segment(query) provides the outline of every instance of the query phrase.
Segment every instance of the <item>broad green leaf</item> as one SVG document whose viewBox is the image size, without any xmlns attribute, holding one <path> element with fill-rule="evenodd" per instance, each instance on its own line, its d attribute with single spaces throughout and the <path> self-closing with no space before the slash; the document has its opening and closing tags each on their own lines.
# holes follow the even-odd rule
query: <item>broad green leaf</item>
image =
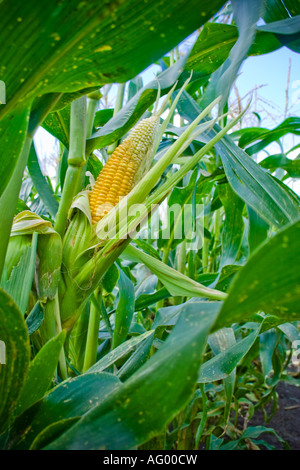
<svg viewBox="0 0 300 470">
<path fill-rule="evenodd" d="M 0 7 L 0 16 L 6 19 L 6 27 L 2 28 L 0 36 L 1 44 L 9 44 L 10 48 L 2 47 L 0 54 L 2 72 L 1 79 L 6 83 L 6 104 L 0 108 L 0 135 L 2 144 L 1 155 L 5 155 L 6 138 L 13 143 L 10 153 L 11 159 L 4 158 L 1 167 L 1 194 L 9 180 L 24 141 L 29 108 L 37 96 L 65 93 L 72 93 L 114 82 L 125 82 L 136 75 L 175 46 L 209 19 L 221 6 L 224 2 L 219 0 L 206 1 L 199 6 L 196 0 L 187 3 L 180 0 L 170 3 L 165 0 L 163 2 L 153 1 L 142 6 L 137 0 L 131 0 L 124 3 L 119 0 L 100 2 L 93 0 L 85 3 L 74 0 L 58 3 L 54 0 L 38 4 L 33 0 L 25 4 L 19 0 L 12 6 L 10 0 L 2 0 Z"/>
<path fill-rule="evenodd" d="M 122 450 L 134 448 L 162 432 L 176 414 L 187 404 L 193 393 L 199 367 L 209 331 L 216 317 L 216 311 L 211 312 L 211 304 L 201 302 L 200 308 L 194 305 L 187 305 L 183 307 L 180 319 L 176 326 L 162 347 L 134 374 L 123 384 L 114 391 L 104 402 L 87 413 L 75 424 L 59 438 L 44 449 L 115 449 Z"/>
<path fill-rule="evenodd" d="M 197 81 L 201 78 L 207 80 L 212 73 L 226 60 L 231 50 L 238 38 L 238 27 L 231 25 L 211 22 L 207 22 L 204 26 L 195 43 L 186 64 L 186 70 L 194 70 Z M 280 41 L 276 38 L 274 34 L 268 33 L 257 32 L 254 40 L 247 55 L 258 55 L 268 53 L 282 47 Z"/>
<path fill-rule="evenodd" d="M 113 116 L 114 110 L 113 108 L 105 108 L 107 109 L 103 109 L 96 111 L 94 119 L 94 130 L 96 133 L 97 128 L 103 127 Z"/>
<path fill-rule="evenodd" d="M 242 215 L 244 206 L 243 201 L 234 193 L 229 184 L 220 184 L 218 185 L 220 199 L 224 207 L 225 213 L 225 221 L 222 230 L 222 253 L 220 263 L 220 269 L 227 265 L 234 264 L 238 254 L 244 231 L 244 224 Z"/>
<path fill-rule="evenodd" d="M 198 383 L 205 383 L 214 382 L 228 377 L 246 354 L 254 343 L 258 335 L 259 330 L 257 330 L 252 332 L 247 336 L 238 342 L 226 348 L 207 361 L 201 366 L 198 377 Z"/>
<path fill-rule="evenodd" d="M 26 325 L 28 330 L 28 334 L 30 335 L 36 331 L 40 326 L 42 323 L 44 316 L 44 309 L 40 301 L 37 301 L 35 305 L 31 311 L 26 318 Z"/>
<path fill-rule="evenodd" d="M 194 170 L 191 175 L 187 185 L 182 187 L 176 186 L 171 193 L 167 201 L 167 209 L 168 213 L 167 220 L 167 226 L 161 230 L 161 234 L 157 242 L 157 246 L 161 249 L 166 244 L 171 250 L 176 248 L 176 246 L 182 242 L 183 238 L 186 238 L 188 243 L 189 236 L 193 236 L 192 231 L 201 238 L 201 230 L 196 230 L 195 224 L 196 224 L 195 218 L 198 215 L 195 210 L 193 215 L 193 195 L 196 189 L 197 183 L 197 177 L 198 169 Z M 193 219 L 193 223 L 190 224 L 191 219 Z"/>
<path fill-rule="evenodd" d="M 131 0 L 124 5 L 118 1 L 99 3 L 94 0 L 83 4 L 75 0 L 59 4 L 53 1 L 38 5 L 31 0 L 25 5 L 21 2 L 17 2 L 12 9 L 9 1 L 5 0 L 1 2 L 1 14 L 6 17 L 6 21 L 9 27 L 2 31 L 1 40 L 4 44 L 8 41 L 12 44 L 11 61 L 7 62 L 7 51 L 3 49 L 0 62 L 6 66 L 3 77 L 7 85 L 7 114 L 21 96 L 28 101 L 33 97 L 47 93 L 68 93 L 105 83 L 124 82 L 135 76 L 200 26 L 216 12 L 224 2 L 218 1 L 205 1 L 198 9 L 195 1 L 187 3 L 176 1 L 171 4 L 165 1 L 159 3 L 155 1 L 141 6 L 137 1 Z M 31 20 L 34 11 L 35 23 Z M 120 30 L 122 30 L 122 41 L 120 41 Z M 26 70 L 19 64 L 26 64 Z M 133 21 L 131 11 L 135 12 Z"/>
<path fill-rule="evenodd" d="M 210 346 L 214 354 L 217 355 L 227 351 L 228 349 L 236 344 L 236 341 L 234 331 L 232 328 L 223 328 L 210 336 L 208 340 Z M 224 413 L 224 420 L 227 425 L 227 421 L 228 422 L 231 405 L 235 384 L 236 376 L 236 372 L 234 368 L 228 376 L 223 379 L 225 395 L 226 401 Z"/>
<path fill-rule="evenodd" d="M 255 210 L 267 223 L 280 227 L 298 218 L 299 214 L 299 206 L 276 181 L 245 153 L 242 149 L 235 145 L 231 138 L 227 135 L 216 144 L 215 147 L 221 158 L 228 181 L 232 188 L 244 202 Z M 190 122 L 202 111 L 196 102 L 184 90 L 178 104 L 178 108 L 181 115 Z M 212 139 L 220 129 L 216 124 L 213 130 L 209 130 L 208 137 Z"/>
<path fill-rule="evenodd" d="M 4 291 L 0 288 L 0 346 L 1 350 L 0 373 L 0 394 L 1 398 L 0 405 L 0 416 L 1 418 L 0 433 L 4 432 L 10 420 L 22 392 L 29 364 L 30 352 L 29 338 L 23 315 L 11 297 Z"/>
<path fill-rule="evenodd" d="M 216 144 L 216 148 L 220 155 L 222 160 L 227 178 L 234 191 L 269 224 L 281 227 L 295 220 L 299 217 L 299 206 L 280 186 L 275 179 L 272 178 L 270 174 L 266 172 L 231 141 L 230 137 L 226 136 L 221 143 Z"/>
<path fill-rule="evenodd" d="M 300 7 L 299 3 L 298 3 L 293 0 L 285 0 L 285 2 L 284 3 L 286 8 L 292 17 L 293 16 L 300 15 Z"/>
<path fill-rule="evenodd" d="M 123 271 L 120 267 L 119 270 L 119 274 L 120 276 L 118 282 L 119 293 L 118 298 L 118 303 L 115 314 L 115 321 L 112 347 L 114 348 L 118 346 L 125 341 L 129 331 L 133 316 L 134 310 L 134 304 L 135 298 L 134 291 L 134 287 L 132 282 Z"/>
<path fill-rule="evenodd" d="M 38 450 L 45 446 L 53 440 L 57 438 L 64 432 L 72 425 L 81 418 L 76 416 L 74 417 L 68 418 L 57 421 L 44 428 L 36 437 L 31 444 L 29 450 Z"/>
<path fill-rule="evenodd" d="M 42 126 L 47 131 L 56 138 L 67 148 L 69 147 L 70 127 L 70 106 L 66 106 L 65 108 L 49 113 L 45 120 L 43 121 Z"/>
<path fill-rule="evenodd" d="M 250 155 L 256 154 L 257 153 L 269 145 L 269 144 L 278 140 L 285 135 L 290 133 L 296 135 L 300 135 L 300 119 L 297 117 L 290 117 L 285 119 L 281 124 L 270 130 L 270 129 L 259 127 L 249 127 L 233 133 L 231 137 L 234 139 L 239 138 L 238 142 L 240 147 L 246 148 L 246 152 Z"/>
<path fill-rule="evenodd" d="M 55 217 L 58 207 L 58 203 L 54 196 L 52 188 L 42 173 L 39 164 L 37 155 L 35 149 L 34 144 L 32 144 L 31 149 L 29 155 L 28 162 L 27 166 L 35 188 L 38 193 L 40 198 L 51 215 Z"/>
<path fill-rule="evenodd" d="M 25 314 L 27 307 L 34 276 L 35 269 L 38 238 L 38 234 L 35 232 L 32 237 L 31 246 L 27 248 L 17 264 L 12 269 L 10 276 L 2 286 L 5 291 L 13 298 L 23 315 Z"/>
<path fill-rule="evenodd" d="M 161 261 L 143 252 L 132 245 L 128 245 L 124 251 L 122 256 L 128 259 L 137 260 L 145 264 L 149 268 L 151 272 L 157 276 L 171 294 L 175 296 L 202 297 L 206 297 L 215 300 L 223 300 L 227 296 L 222 292 L 208 288 L 193 280 L 172 268 Z"/>
<path fill-rule="evenodd" d="M 0 195 L 1 197 L 12 175 L 14 168 L 15 168 L 25 140 L 28 126 L 30 111 L 30 105 L 24 106 L 20 106 L 17 107 L 12 115 L 7 116 L 1 120 L 0 127 L 1 144 L 0 145 L 1 156 L 0 175 Z M 0 113 L 3 108 L 8 105 L 2 105 L 0 108 Z M 6 156 L 9 148 L 9 158 Z M 5 62 L 0 61 L 1 65 Z"/>
<path fill-rule="evenodd" d="M 187 57 L 183 57 L 171 67 L 160 74 L 153 80 L 139 90 L 125 106 L 102 127 L 91 136 L 87 141 L 87 153 L 90 154 L 94 149 L 103 147 L 112 143 L 119 139 L 128 131 L 133 127 L 142 115 L 157 98 L 158 89 L 160 88 L 161 94 L 167 93 L 182 74 Z"/>
<path fill-rule="evenodd" d="M 136 299 L 135 306 L 135 311 L 138 311 L 143 309 L 171 296 L 171 295 L 165 287 L 164 287 L 152 294 L 142 294 Z"/>
<path fill-rule="evenodd" d="M 143 88 L 143 81 L 142 77 L 138 76 L 137 76 L 131 80 L 130 81 L 128 85 L 128 101 L 132 100 L 131 99 L 139 90 Z"/>
<path fill-rule="evenodd" d="M 287 18 L 262 25 L 257 28 L 262 31 L 266 31 L 278 34 L 287 34 L 285 35 L 295 34 L 299 32 L 300 30 L 300 15 L 298 15 L 292 18 Z"/>
<path fill-rule="evenodd" d="M 103 371 L 109 367 L 117 361 L 123 357 L 127 356 L 128 354 L 134 350 L 134 348 L 142 342 L 151 335 L 153 334 L 153 331 L 148 331 L 138 336 L 134 336 L 121 344 L 107 354 L 90 368 L 86 373 L 95 372 L 99 372 Z"/>
<path fill-rule="evenodd" d="M 103 165 L 97 157 L 93 154 L 91 154 L 88 159 L 87 166 L 87 172 L 90 172 L 96 182 L 96 180 L 99 174 L 103 167 Z M 86 180 L 86 185 L 90 184 L 90 180 L 87 182 Z"/>
<path fill-rule="evenodd" d="M 259 247 L 260 244 L 266 240 L 268 234 L 269 226 L 251 207 L 247 207 L 249 224 L 248 229 L 248 238 L 250 253 L 256 250 L 255 249 Z"/>
<path fill-rule="evenodd" d="M 64 343 L 66 335 L 64 330 L 55 337 L 51 339 L 42 347 L 34 358 L 30 363 L 24 386 L 17 406 L 15 412 L 15 416 L 19 415 L 43 397 L 46 393 L 53 379 L 58 362 L 60 353 Z"/>
<path fill-rule="evenodd" d="M 119 380 L 125 381 L 145 363 L 149 356 L 150 352 L 153 343 L 154 335 L 154 331 L 146 340 L 141 343 L 126 362 L 121 367 L 116 375 L 121 379 Z"/>
<path fill-rule="evenodd" d="M 268 0 L 265 4 L 265 10 L 263 16 L 263 18 L 266 23 L 270 23 L 276 21 L 290 17 L 289 16 L 289 12 L 286 5 L 287 1 L 283 2 L 286 4 L 283 4 L 281 0 Z"/>
<path fill-rule="evenodd" d="M 280 437 L 274 429 L 265 427 L 266 426 L 256 426 L 254 427 L 248 426 L 245 431 L 243 431 L 239 438 L 237 440 L 233 440 L 222 445 L 219 449 L 220 450 L 236 450 L 240 449 L 239 444 L 244 440 L 250 439 L 255 441 L 262 433 L 268 433 L 272 434 L 282 443 L 286 445 L 285 441 Z"/>
<path fill-rule="evenodd" d="M 256 250 L 244 267 L 238 272 L 231 286 L 228 297 L 224 303 L 214 328 L 230 325 L 235 322 L 244 321 L 250 318 L 252 314 L 260 310 L 277 316 L 285 322 L 300 320 L 300 291 L 299 287 L 300 281 L 300 272 L 298 268 L 300 260 L 300 247 L 299 243 L 300 227 L 300 222 L 296 222 L 278 233 Z"/>
<path fill-rule="evenodd" d="M 119 386 L 120 382 L 119 379 L 111 374 L 103 373 L 90 373 L 66 380 L 52 390 L 42 399 L 36 403 L 16 419 L 12 428 L 7 446 L 8 449 L 29 449 L 34 439 L 46 428 L 53 424 L 72 418 L 77 418 L 84 414 L 103 400 L 112 393 L 115 388 Z"/>
<path fill-rule="evenodd" d="M 268 380 L 268 375 L 275 371 L 274 370 L 273 357 L 274 351 L 278 343 L 279 331 L 275 329 L 270 330 L 265 332 L 260 335 L 259 339 L 260 345 L 259 354 L 262 370 L 264 376 L 266 381 Z"/>
<path fill-rule="evenodd" d="M 231 0 L 234 20 L 238 27 L 239 33 L 238 39 L 232 49 L 228 58 L 217 71 L 212 74 L 210 81 L 201 99 L 201 106 L 204 107 L 218 96 L 222 95 L 222 99 L 220 105 L 220 109 L 223 109 L 229 95 L 230 89 L 235 79 L 240 66 L 247 54 L 254 40 L 256 32 L 256 24 L 260 17 L 263 10 L 263 0 L 253 0 L 251 3 L 247 0 Z"/>
<path fill-rule="evenodd" d="M 271 155 L 260 162 L 260 166 L 264 168 L 269 169 L 272 173 L 278 168 L 285 170 L 290 177 L 295 178 L 300 178 L 300 158 L 292 159 L 288 158 L 283 154 L 275 154 Z"/>
<path fill-rule="evenodd" d="M 103 286 L 107 293 L 108 292 L 112 292 L 118 281 L 120 277 L 120 273 L 118 267 L 114 264 L 110 266 L 110 267 L 106 272 L 101 281 L 102 286 Z"/>
<path fill-rule="evenodd" d="M 300 52 L 300 12 L 298 7 L 298 10 L 295 1 L 295 8 L 294 12 L 297 16 L 290 18 L 288 14 L 286 14 L 286 18 L 278 20 L 259 27 L 260 30 L 274 33 L 278 39 L 279 39 L 283 46 L 286 46 L 290 49 L 295 52 Z M 291 4 L 289 1 L 289 7 Z M 284 15 L 280 16 L 283 17 Z"/>
</svg>

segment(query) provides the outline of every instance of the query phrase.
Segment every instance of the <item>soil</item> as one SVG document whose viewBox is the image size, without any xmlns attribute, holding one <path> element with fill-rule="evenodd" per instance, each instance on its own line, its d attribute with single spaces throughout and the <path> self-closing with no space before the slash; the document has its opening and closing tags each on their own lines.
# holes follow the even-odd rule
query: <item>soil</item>
<svg viewBox="0 0 300 470">
<path fill-rule="evenodd" d="M 278 399 L 278 408 L 271 420 L 266 423 L 264 419 L 264 415 L 261 410 L 257 410 L 253 417 L 249 422 L 249 426 L 254 426 L 261 425 L 275 430 L 277 434 L 289 444 L 290 450 L 300 450 L 300 387 L 295 386 L 284 382 L 280 382 L 277 387 Z M 284 450 L 283 444 L 273 435 L 269 433 L 264 433 L 261 436 L 265 441 L 275 447 L 276 450 Z"/>
</svg>

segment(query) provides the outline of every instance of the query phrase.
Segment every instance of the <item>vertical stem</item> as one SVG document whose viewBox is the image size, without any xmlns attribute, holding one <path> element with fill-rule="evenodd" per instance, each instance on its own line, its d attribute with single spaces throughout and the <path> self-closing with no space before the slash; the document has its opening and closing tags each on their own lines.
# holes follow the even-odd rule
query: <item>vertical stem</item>
<svg viewBox="0 0 300 470">
<path fill-rule="evenodd" d="M 173 238 L 172 236 L 165 247 L 163 247 L 163 254 L 162 261 L 164 264 L 168 264 L 168 261 L 171 244 Z M 164 304 L 164 298 L 157 303 L 157 309 L 163 308 Z M 163 287 L 163 285 L 161 281 L 159 279 L 157 285 L 157 290 Z"/>
<path fill-rule="evenodd" d="M 63 347 L 60 353 L 59 359 L 59 363 L 58 363 L 61 376 L 62 379 L 65 380 L 69 377 L 68 376 L 66 361 L 64 347 Z M 59 306 L 58 291 L 54 299 L 54 315 L 55 317 L 57 334 L 61 332 L 62 330 L 60 314 L 60 308 Z"/>
<path fill-rule="evenodd" d="M 95 115 L 96 110 L 98 101 L 99 101 L 102 95 L 101 95 L 100 91 L 96 91 L 87 95 L 87 107 L 86 128 L 86 137 L 88 138 L 90 137 L 92 133 Z"/>
<path fill-rule="evenodd" d="M 45 306 L 43 323 L 40 327 L 40 332 L 43 345 L 50 339 L 56 336 L 62 331 L 61 321 L 60 317 L 60 313 L 58 297 L 58 293 L 56 293 L 55 298 L 46 302 Z M 61 377 L 64 381 L 68 377 L 64 351 L 63 349 L 60 354 L 59 361 L 59 366 Z"/>
<path fill-rule="evenodd" d="M 17 204 L 18 198 L 22 183 L 23 174 L 27 164 L 30 149 L 32 141 L 32 136 L 27 135 L 24 145 L 11 178 L 0 199 L 1 229 L 0 259 L 0 278 L 1 278 L 5 260 L 8 243 L 9 241 L 10 233 Z"/>
<path fill-rule="evenodd" d="M 122 83 L 118 85 L 118 89 L 117 93 L 115 106 L 113 116 L 114 116 L 122 109 L 124 97 L 125 87 L 126 83 Z M 117 143 L 119 142 L 115 142 L 109 146 L 107 150 L 108 155 L 109 154 L 113 153 L 113 152 L 117 146 Z"/>
<path fill-rule="evenodd" d="M 81 169 L 84 165 L 86 161 L 85 149 L 86 143 L 86 96 L 83 96 L 71 103 L 70 141 L 70 146 L 68 158 L 68 167 L 66 175 L 61 199 L 54 228 L 62 237 L 66 228 L 68 212 L 71 206 L 73 198 L 76 194 L 81 173 Z"/>
<path fill-rule="evenodd" d="M 204 236 L 202 251 L 202 261 L 203 273 L 207 272 L 208 264 L 208 258 L 209 240 L 205 237 L 205 233 Z M 204 218 L 204 228 L 206 228 L 207 230 L 209 223 L 209 215 L 205 215 Z M 205 200 L 205 204 L 207 201 L 208 200 Z"/>
<path fill-rule="evenodd" d="M 186 240 L 185 238 L 179 246 L 178 258 L 177 266 L 177 270 L 183 274 L 185 274 L 186 266 Z M 177 305 L 183 302 L 184 298 L 185 297 L 179 296 L 174 298 L 174 303 Z"/>
<path fill-rule="evenodd" d="M 95 114 L 98 102 L 102 95 L 101 95 L 100 91 L 96 91 L 87 95 L 87 100 L 86 123 L 86 139 L 88 139 L 92 134 L 94 122 Z M 85 176 L 87 168 L 87 160 L 83 166 L 82 166 L 80 171 L 80 175 L 77 188 L 77 193 L 81 191 L 84 188 Z M 89 158 L 89 155 L 86 155 L 87 159 Z"/>
<path fill-rule="evenodd" d="M 98 337 L 99 330 L 100 316 L 100 308 L 98 308 L 91 302 L 89 320 L 87 337 L 85 355 L 84 361 L 83 370 L 84 371 L 88 370 L 96 361 L 97 357 Z M 95 296 L 97 303 L 101 295 L 101 291 L 98 293 L 95 292 Z"/>
<path fill-rule="evenodd" d="M 217 248 L 219 241 L 220 235 L 221 221 L 221 217 L 220 208 L 215 211 L 214 231 L 214 243 L 212 251 L 212 255 L 210 263 L 210 272 L 211 272 L 216 269 L 216 256 L 215 252 Z"/>
</svg>

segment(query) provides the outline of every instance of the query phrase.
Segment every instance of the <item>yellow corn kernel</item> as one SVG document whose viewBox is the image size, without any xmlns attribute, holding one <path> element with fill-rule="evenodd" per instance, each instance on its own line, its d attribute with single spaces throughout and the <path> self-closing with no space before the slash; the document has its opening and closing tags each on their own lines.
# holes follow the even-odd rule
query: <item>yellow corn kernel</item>
<svg viewBox="0 0 300 470">
<path fill-rule="evenodd" d="M 143 120 L 133 129 L 129 135 L 115 150 L 106 163 L 101 171 L 89 196 L 90 206 L 93 224 L 97 223 L 107 213 L 118 203 L 120 199 L 128 194 L 142 176 L 149 168 L 151 161 L 149 162 L 149 155 L 152 148 L 157 127 L 160 118 L 156 115 Z"/>
</svg>

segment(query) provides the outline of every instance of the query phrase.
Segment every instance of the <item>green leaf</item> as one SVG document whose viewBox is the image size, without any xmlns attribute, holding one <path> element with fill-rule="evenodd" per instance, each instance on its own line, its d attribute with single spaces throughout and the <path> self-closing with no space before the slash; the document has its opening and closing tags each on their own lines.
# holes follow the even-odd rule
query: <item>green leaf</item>
<svg viewBox="0 0 300 470">
<path fill-rule="evenodd" d="M 270 174 L 266 172 L 239 148 L 231 141 L 230 137 L 226 136 L 221 144 L 220 142 L 215 146 L 221 157 L 227 178 L 233 190 L 269 224 L 274 225 L 279 228 L 295 220 L 299 217 L 299 206 L 280 186 L 275 179 L 272 178 Z"/>
<path fill-rule="evenodd" d="M 139 75 L 131 80 L 130 81 L 128 85 L 128 101 L 130 101 L 133 96 L 141 89 L 143 88 L 143 80 Z"/>
<path fill-rule="evenodd" d="M 0 121 L 0 134 L 1 138 L 0 141 L 1 162 L 0 169 L 0 195 L 1 197 L 13 173 L 13 171 L 17 164 L 26 136 L 28 126 L 30 111 L 30 105 L 24 106 L 19 105 L 14 111 L 12 115 L 7 116 Z M 7 158 L 7 152 L 9 148 L 9 158 Z M 6 105 L 0 107 L 0 111 L 1 111 Z M 1 61 L 2 65 L 5 62 Z"/>
<path fill-rule="evenodd" d="M 38 234 L 35 232 L 32 237 L 31 246 L 26 249 L 17 265 L 13 267 L 10 276 L 2 286 L 7 293 L 13 298 L 23 315 L 25 314 L 27 308 L 35 270 L 36 254 L 38 239 Z"/>
<path fill-rule="evenodd" d="M 56 336 L 56 337 L 49 340 L 39 351 L 35 357 L 31 362 L 28 371 L 25 383 L 17 406 L 15 412 L 15 416 L 19 415 L 43 397 L 47 391 L 53 379 L 58 362 L 60 353 L 62 349 L 67 332 L 63 331 Z"/>
<path fill-rule="evenodd" d="M 58 207 L 58 203 L 54 196 L 52 188 L 42 173 L 39 164 L 37 156 L 35 149 L 34 144 L 32 144 L 30 152 L 27 166 L 35 188 L 38 193 L 41 200 L 50 214 L 55 217 Z"/>
<path fill-rule="evenodd" d="M 252 332 L 247 336 L 238 342 L 227 347 L 212 358 L 207 361 L 201 366 L 198 377 L 198 383 L 205 383 L 214 382 L 222 379 L 226 379 L 232 372 L 242 359 L 248 352 L 258 336 L 259 330 L 258 328 L 257 330 Z M 223 328 L 216 333 L 224 330 Z"/>
<path fill-rule="evenodd" d="M 47 131 L 56 138 L 67 148 L 69 148 L 70 126 L 70 106 L 66 106 L 65 108 L 49 113 L 45 120 L 43 121 L 42 126 Z"/>
<path fill-rule="evenodd" d="M 243 202 L 232 190 L 229 184 L 221 184 L 218 186 L 219 192 L 219 196 L 224 207 L 225 213 L 225 221 L 222 230 L 222 253 L 220 263 L 220 269 L 227 265 L 233 264 L 236 260 L 242 240 L 244 229 L 244 224 L 242 215 L 244 206 Z"/>
<path fill-rule="evenodd" d="M 57 421 L 44 428 L 35 438 L 30 446 L 29 450 L 38 450 L 45 446 L 53 440 L 57 438 L 64 432 L 72 425 L 81 418 L 76 416 L 74 417 L 68 418 Z"/>
<path fill-rule="evenodd" d="M 2 66 L 2 79 L 6 84 L 6 104 L 0 108 L 0 133 L 2 162 L 0 176 L 1 183 L 0 194 L 2 193 L 11 176 L 24 141 L 30 107 L 37 96 L 65 93 L 74 93 L 82 90 L 101 86 L 106 83 L 125 82 L 136 75 L 175 46 L 208 20 L 223 4 L 222 0 L 205 1 L 200 8 L 196 0 L 185 2 L 180 0 L 170 3 L 166 0 L 160 1 L 156 0 L 143 5 L 138 0 L 131 0 L 125 3 L 118 0 L 102 2 L 95 0 L 84 3 L 74 0 L 58 3 L 49 2 L 37 5 L 34 0 L 25 3 L 18 0 L 12 9 L 10 0 L 2 0 L 0 7 L 0 15 L 6 18 L 6 28 L 2 28 L 0 36 L 1 44 L 10 44 L 9 48 L 3 47 L 0 52 L 0 62 Z M 5 158 L 8 142 L 10 142 L 10 158 Z"/>
<path fill-rule="evenodd" d="M 89 154 L 94 150 L 108 145 L 118 140 L 135 125 L 142 115 L 155 100 L 157 97 L 159 87 L 162 95 L 168 92 L 179 78 L 183 71 L 185 62 L 188 57 L 184 57 L 177 61 L 174 65 L 158 75 L 155 79 L 150 82 L 138 91 L 127 104 L 99 130 L 94 133 L 87 141 L 87 153 Z"/>
<path fill-rule="evenodd" d="M 0 418 L 1 416 L 0 434 L 4 431 L 9 422 L 20 397 L 25 380 L 29 363 L 30 353 L 29 338 L 25 322 L 22 314 L 12 298 L 4 291 L 0 288 L 0 342 L 1 352 L 0 375 L 0 394 L 1 398 L 0 405 Z"/>
<path fill-rule="evenodd" d="M 231 137 L 234 139 L 239 138 L 238 145 L 243 148 L 246 148 L 246 152 L 250 155 L 255 154 L 262 150 L 266 147 L 271 143 L 277 141 L 282 137 L 290 133 L 296 135 L 300 135 L 300 119 L 297 117 L 290 117 L 285 119 L 282 123 L 271 130 L 266 128 L 258 127 L 249 127 L 233 133 Z"/>
<path fill-rule="evenodd" d="M 278 34 L 289 35 L 295 34 L 299 32 L 300 30 L 300 15 L 295 16 L 297 17 L 290 18 L 286 18 L 278 21 L 274 21 L 274 22 L 259 26 L 258 29 L 262 31 L 266 31 Z"/>
<path fill-rule="evenodd" d="M 84 414 L 111 394 L 114 389 L 120 385 L 119 379 L 111 374 L 103 373 L 89 373 L 78 377 L 69 379 L 63 382 L 52 390 L 42 399 L 27 410 L 16 419 L 12 428 L 7 446 L 8 449 L 16 449 L 20 450 L 29 448 L 36 437 L 51 425 L 66 420 L 73 418 L 77 418 Z"/>
<path fill-rule="evenodd" d="M 288 158 L 283 154 L 275 154 L 271 155 L 260 162 L 260 165 L 264 168 L 269 169 L 273 173 L 277 168 L 281 168 L 287 172 L 289 177 L 296 178 L 300 178 L 300 159 L 298 158 L 293 160 Z"/>
<path fill-rule="evenodd" d="M 88 159 L 87 164 L 87 171 L 91 173 L 95 181 L 96 181 L 97 178 L 101 170 L 102 170 L 103 166 L 99 159 L 93 154 L 91 154 Z M 90 182 L 87 182 L 87 186 L 89 183 Z"/>
<path fill-rule="evenodd" d="M 236 344 L 236 341 L 234 331 L 232 328 L 224 328 L 214 333 L 214 334 L 209 337 L 208 341 L 211 348 L 214 354 L 217 355 L 227 351 L 231 347 Z M 236 376 L 235 367 L 223 380 L 226 400 L 225 408 L 224 413 L 224 418 L 226 424 L 228 422 L 231 405 L 235 384 Z"/>
<path fill-rule="evenodd" d="M 135 306 L 135 311 L 138 311 L 146 308 L 147 307 L 156 303 L 171 296 L 171 295 L 165 287 L 164 287 L 152 294 L 142 294 L 136 299 Z"/>
<path fill-rule="evenodd" d="M 154 331 L 146 340 L 141 343 L 129 358 L 122 366 L 118 371 L 117 376 L 123 381 L 127 380 L 131 375 L 141 367 L 141 365 L 145 363 L 149 356 L 150 352 L 153 343 L 154 335 Z"/>
<path fill-rule="evenodd" d="M 266 240 L 268 234 L 269 226 L 252 208 L 248 207 L 247 206 L 249 224 L 248 233 L 248 238 L 250 253 L 252 254 L 253 251 L 260 246 L 260 244 Z"/>
<path fill-rule="evenodd" d="M 153 333 L 152 331 L 148 331 L 140 335 L 131 338 L 124 342 L 114 349 L 107 354 L 90 368 L 86 373 L 95 372 L 99 372 L 103 371 L 109 367 L 121 358 L 126 356 L 133 351 L 135 347 L 141 343 Z"/>
<path fill-rule="evenodd" d="M 97 128 L 103 127 L 113 116 L 114 110 L 113 108 L 106 108 L 108 109 L 103 109 L 96 111 L 94 119 L 94 126 L 95 130 L 94 130 L 96 133 Z"/>
<path fill-rule="evenodd" d="M 196 83 L 199 83 L 199 80 L 207 81 L 212 73 L 218 69 L 227 58 L 231 50 L 238 38 L 238 27 L 227 24 L 208 22 L 203 27 L 195 43 L 187 61 L 185 69 L 194 71 Z M 274 34 L 265 32 L 257 31 L 255 38 L 248 52 L 248 56 L 255 55 L 265 54 L 276 50 L 283 46 Z"/>
<path fill-rule="evenodd" d="M 40 301 L 37 301 L 35 305 L 29 314 L 26 318 L 26 325 L 28 330 L 28 334 L 30 335 L 36 331 L 40 326 L 42 323 L 44 316 L 44 309 Z"/>
<path fill-rule="evenodd" d="M 267 223 L 280 227 L 299 218 L 299 206 L 279 184 L 240 148 L 236 146 L 231 137 L 227 135 L 214 146 L 222 160 L 227 179 L 232 188 L 244 202 L 255 210 Z M 202 111 L 194 99 L 184 91 L 178 104 L 178 108 L 181 115 L 190 122 Z M 208 132 L 208 138 L 212 139 L 220 129 L 216 124 L 213 129 Z"/>
<path fill-rule="evenodd" d="M 112 292 L 118 281 L 120 277 L 119 269 L 118 268 L 114 262 L 109 268 L 106 272 L 101 281 L 102 285 L 107 292 Z"/>
<path fill-rule="evenodd" d="M 246 0 L 232 0 L 233 16 L 239 30 L 239 37 L 232 49 L 228 58 L 217 71 L 212 74 L 210 81 L 200 101 L 202 107 L 204 107 L 218 96 L 222 95 L 222 99 L 220 103 L 220 109 L 223 109 L 229 95 L 230 89 L 235 79 L 240 66 L 247 54 L 254 40 L 256 32 L 256 24 L 259 19 L 263 9 L 263 0 L 253 0 L 251 3 Z"/>
<path fill-rule="evenodd" d="M 152 273 L 156 275 L 165 286 L 170 293 L 175 296 L 201 297 L 205 297 L 216 300 L 222 300 L 227 296 L 222 292 L 208 288 L 193 280 L 172 268 L 161 261 L 143 252 L 132 245 L 128 245 L 123 254 L 125 258 L 132 260 L 137 260 L 145 264 L 150 269 Z"/>
<path fill-rule="evenodd" d="M 162 347 L 134 374 L 123 384 L 114 391 L 100 406 L 96 407 L 85 415 L 63 435 L 44 449 L 116 449 L 121 450 L 134 448 L 162 432 L 176 414 L 187 404 L 193 393 L 199 367 L 209 331 L 216 317 L 216 311 L 211 309 L 215 304 L 201 302 L 199 308 L 196 304 L 183 306 L 180 319 L 173 331 Z"/>
<path fill-rule="evenodd" d="M 132 282 L 123 271 L 120 267 L 119 269 L 119 274 L 120 276 L 118 282 L 119 293 L 118 298 L 118 303 L 115 314 L 115 322 L 112 347 L 113 349 L 119 345 L 124 342 L 128 334 L 132 320 L 134 311 L 134 304 L 135 300 L 134 287 Z"/>
<path fill-rule="evenodd" d="M 299 221 L 280 232 L 262 245 L 250 258 L 246 264 L 237 274 L 231 286 L 228 297 L 224 303 L 215 326 L 216 329 L 236 322 L 248 320 L 251 315 L 260 310 L 266 313 L 276 315 L 284 321 L 295 321 L 300 319 L 300 291 L 299 287 L 300 281 L 300 272 L 298 268 L 300 261 L 300 247 L 299 243 L 300 227 Z"/>
</svg>

